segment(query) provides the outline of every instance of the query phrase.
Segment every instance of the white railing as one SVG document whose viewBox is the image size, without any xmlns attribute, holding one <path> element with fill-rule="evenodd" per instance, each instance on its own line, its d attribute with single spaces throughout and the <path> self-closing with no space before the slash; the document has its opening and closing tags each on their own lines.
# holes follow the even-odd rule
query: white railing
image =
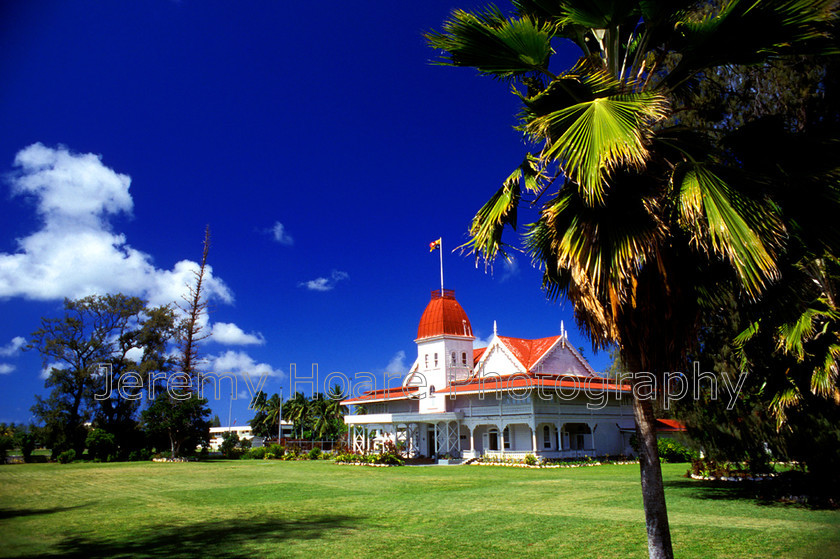
<svg viewBox="0 0 840 559">
<path fill-rule="evenodd" d="M 494 405 L 476 406 L 459 408 L 457 411 L 462 411 L 466 417 L 483 416 L 513 415 L 530 414 L 532 409 L 530 404 L 522 405 Z"/>
</svg>

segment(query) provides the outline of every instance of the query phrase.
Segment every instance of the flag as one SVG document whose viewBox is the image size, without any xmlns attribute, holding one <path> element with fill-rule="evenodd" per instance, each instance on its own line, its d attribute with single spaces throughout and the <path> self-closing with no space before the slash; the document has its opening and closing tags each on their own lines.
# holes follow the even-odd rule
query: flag
<svg viewBox="0 0 840 559">
<path fill-rule="evenodd" d="M 430 252 L 440 249 L 441 245 L 441 242 L 442 238 L 439 238 L 429 244 L 429 248 Z"/>
</svg>

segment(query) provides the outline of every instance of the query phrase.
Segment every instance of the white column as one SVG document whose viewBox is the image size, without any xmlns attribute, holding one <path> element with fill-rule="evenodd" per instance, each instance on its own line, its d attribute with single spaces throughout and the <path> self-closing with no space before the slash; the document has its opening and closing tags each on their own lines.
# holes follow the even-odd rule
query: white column
<svg viewBox="0 0 840 559">
<path fill-rule="evenodd" d="M 503 456 L 505 452 L 505 443 L 504 430 L 504 426 L 499 426 L 499 448 Z"/>
<path fill-rule="evenodd" d="M 536 456 L 537 450 L 538 452 L 537 439 L 537 430 L 536 426 L 531 426 L 532 436 L 532 451 Z"/>
</svg>

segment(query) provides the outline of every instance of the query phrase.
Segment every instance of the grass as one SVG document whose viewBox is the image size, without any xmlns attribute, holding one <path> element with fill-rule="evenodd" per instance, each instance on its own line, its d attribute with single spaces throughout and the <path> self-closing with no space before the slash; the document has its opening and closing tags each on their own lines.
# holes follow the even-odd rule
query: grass
<svg viewBox="0 0 840 559">
<path fill-rule="evenodd" d="M 220 461 L 200 463 L 36 464 L 0 466 L 0 556 L 37 557 L 72 555 L 88 557 L 252 557 L 330 556 L 335 557 L 646 557 L 646 545 L 638 466 L 620 465 L 587 468 L 540 470 L 468 466 L 449 467 L 362 468 L 322 462 Z M 664 465 L 667 497 L 675 552 L 678 557 L 840 557 L 840 511 L 813 510 L 792 505 L 764 504 L 752 498 L 743 487 L 692 481 L 682 477 L 687 465 Z"/>
</svg>

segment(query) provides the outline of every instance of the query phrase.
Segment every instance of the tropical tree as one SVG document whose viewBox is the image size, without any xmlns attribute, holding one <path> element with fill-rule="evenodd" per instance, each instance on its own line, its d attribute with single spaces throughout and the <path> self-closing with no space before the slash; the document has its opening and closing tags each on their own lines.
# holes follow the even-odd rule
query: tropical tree
<svg viewBox="0 0 840 559">
<path fill-rule="evenodd" d="M 140 403 L 142 386 L 147 386 L 150 372 L 167 369 L 166 345 L 173 333 L 174 315 L 168 307 L 149 307 L 143 299 L 120 294 L 90 296 L 75 300 L 64 300 L 64 315 L 57 318 L 43 317 L 40 328 L 32 333 L 28 349 L 35 349 L 41 354 L 45 369 L 50 370 L 44 384 L 51 391 L 46 398 L 37 395 L 32 411 L 44 426 L 44 444 L 52 448 L 54 456 L 63 450 L 74 449 L 77 456 L 82 456 L 88 431 L 84 424 L 90 422 L 112 434 L 122 454 L 137 444 L 136 415 Z"/>
<path fill-rule="evenodd" d="M 334 385 L 327 395 L 320 393 L 316 393 L 313 397 L 310 404 L 312 408 L 313 426 L 313 433 L 319 440 L 336 440 L 342 435 L 345 429 L 343 418 L 347 411 L 346 407 L 341 405 L 342 393 L 341 385 Z"/>
<path fill-rule="evenodd" d="M 255 436 L 270 437 L 279 433 L 283 405 L 279 395 L 275 393 L 269 399 L 264 391 L 259 391 L 254 398 L 251 407 L 255 410 L 255 414 L 249 423 Z"/>
<path fill-rule="evenodd" d="M 295 430 L 299 437 L 303 437 L 303 433 L 308 426 L 311 419 L 311 408 L 309 399 L 302 392 L 296 392 L 292 398 L 284 405 L 282 411 L 283 419 L 294 422 Z"/>
<path fill-rule="evenodd" d="M 543 286 L 549 298 L 565 297 L 573 303 L 577 321 L 597 349 L 616 344 L 629 371 L 660 373 L 682 369 L 686 355 L 696 346 L 696 330 L 704 307 L 715 306 L 720 287 L 735 289 L 743 300 L 757 299 L 781 275 L 779 260 L 794 222 L 802 223 L 803 200 L 821 199 L 822 211 L 837 211 L 836 177 L 826 180 L 825 165 L 809 170 L 804 161 L 791 171 L 772 164 L 763 168 L 749 164 L 793 140 L 797 132 L 769 122 L 738 123 L 731 117 L 723 127 L 700 126 L 695 103 L 706 73 L 734 64 L 760 64 L 771 59 L 803 52 L 835 52 L 828 28 L 837 20 L 835 0 L 727 0 L 722 2 L 619 0 L 514 0 L 510 16 L 493 6 L 477 13 L 455 10 L 440 30 L 426 34 L 430 45 L 441 52 L 439 64 L 471 67 L 508 85 L 521 104 L 518 128 L 533 148 L 475 216 L 465 248 L 482 258 L 508 257 L 509 246 L 501 241 L 504 228 L 517 228 L 520 209 L 535 209 L 534 221 L 524 227 L 524 248 L 543 271 Z M 634 409 L 640 446 L 641 477 L 650 557 L 673 557 L 655 433 L 652 401 L 634 390 Z M 569 69 L 558 68 L 553 57 L 563 45 L 578 51 L 578 62 Z"/>
</svg>

